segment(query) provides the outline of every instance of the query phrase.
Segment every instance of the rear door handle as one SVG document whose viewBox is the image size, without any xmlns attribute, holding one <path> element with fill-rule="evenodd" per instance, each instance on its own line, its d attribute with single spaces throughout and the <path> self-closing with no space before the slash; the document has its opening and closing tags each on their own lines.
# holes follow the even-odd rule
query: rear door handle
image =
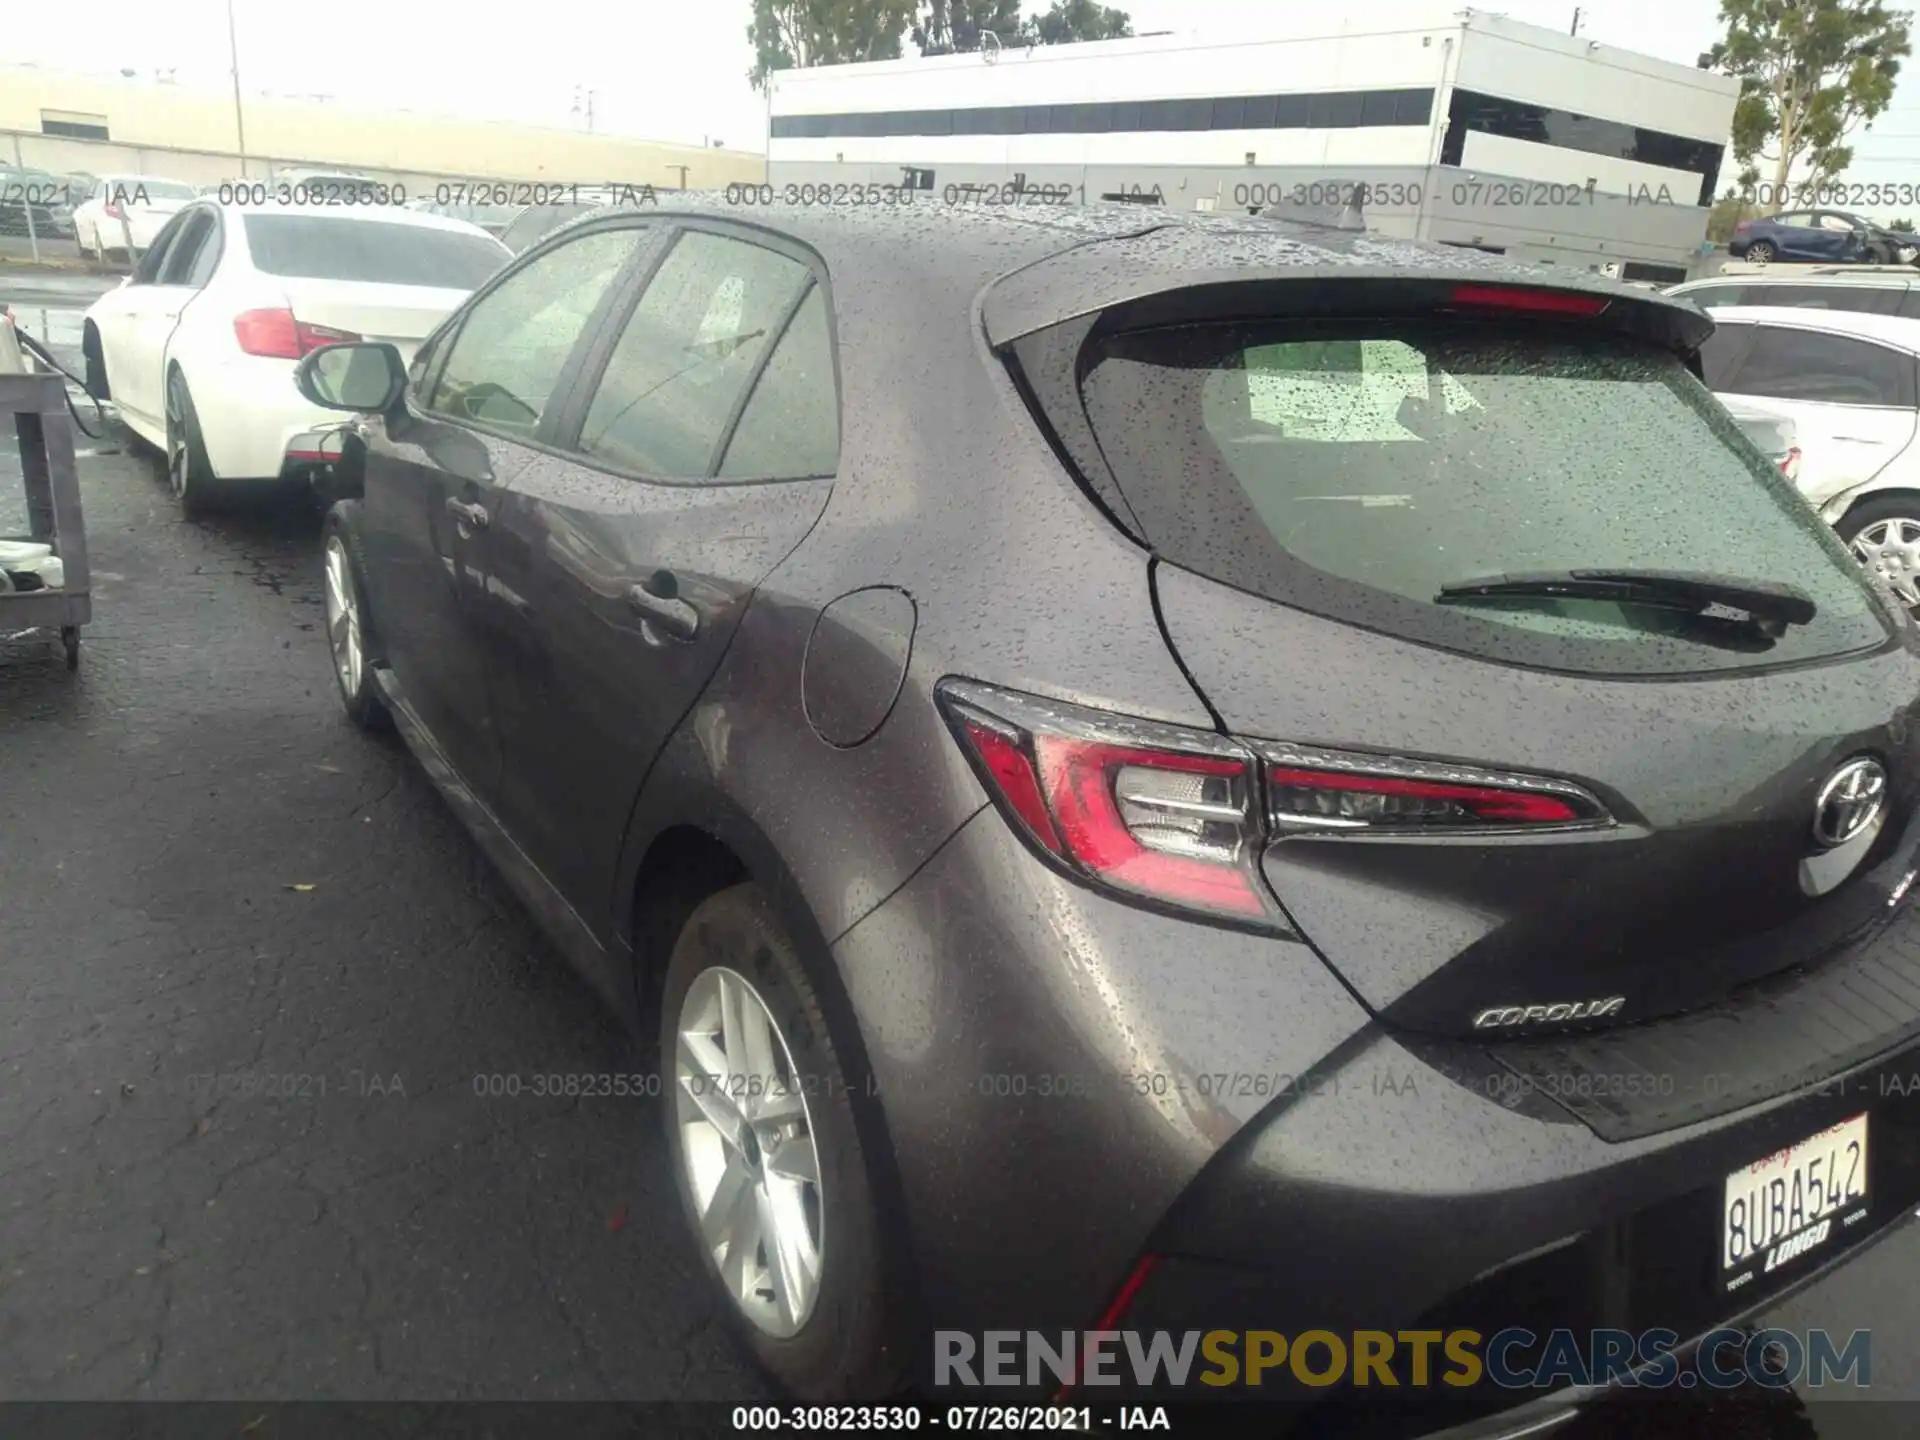
<svg viewBox="0 0 1920 1440">
<path fill-rule="evenodd" d="M 629 608 L 646 620 L 655 623 L 672 638 L 689 642 L 697 636 L 700 624 L 700 614 L 692 604 L 678 597 L 677 579 L 671 572 L 660 571 L 649 580 L 630 587 L 626 595 Z"/>
<path fill-rule="evenodd" d="M 452 516 L 464 536 L 470 531 L 487 529 L 491 518 L 483 506 L 449 497 L 445 503 L 448 513 Z"/>
</svg>

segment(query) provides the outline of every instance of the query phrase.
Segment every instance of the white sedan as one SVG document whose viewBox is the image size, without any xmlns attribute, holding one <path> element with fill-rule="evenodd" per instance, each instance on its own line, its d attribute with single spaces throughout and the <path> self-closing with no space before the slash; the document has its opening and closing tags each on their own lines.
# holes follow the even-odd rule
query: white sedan
<svg viewBox="0 0 1920 1440">
<path fill-rule="evenodd" d="M 83 252 L 103 261 L 109 251 L 120 250 L 136 253 L 149 249 L 168 220 L 196 198 L 195 187 L 185 182 L 141 175 L 117 175 L 100 177 L 86 198 L 74 207 L 73 216 L 76 243 Z"/>
<path fill-rule="evenodd" d="M 1908 606 L 1920 606 L 1920 416 L 1920 319 L 1799 307 L 1736 306 L 1709 309 L 1717 328 L 1701 351 L 1705 383 L 1727 404 L 1746 400 L 1793 420 L 1801 453 L 1796 483 L 1864 565 L 1884 579 Z"/>
<path fill-rule="evenodd" d="M 326 459 L 321 440 L 338 428 L 339 417 L 309 404 L 294 387 L 293 372 L 301 356 L 326 344 L 360 339 L 392 342 L 407 359 L 448 314 L 512 258 L 506 247 L 472 224 L 390 208 L 221 204 L 203 197 L 169 221 L 132 276 L 86 312 L 82 340 L 90 391 L 114 402 L 128 428 L 166 453 L 169 481 L 186 515 L 202 514 L 242 482 L 302 479 Z"/>
</svg>

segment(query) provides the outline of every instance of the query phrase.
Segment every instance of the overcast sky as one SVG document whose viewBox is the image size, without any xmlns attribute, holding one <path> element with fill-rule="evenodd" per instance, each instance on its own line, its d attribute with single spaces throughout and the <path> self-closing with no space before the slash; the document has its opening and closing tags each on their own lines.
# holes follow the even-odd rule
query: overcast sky
<svg viewBox="0 0 1920 1440">
<path fill-rule="evenodd" d="M 282 0 L 233 0 L 243 85 L 249 93 L 329 94 L 346 103 L 564 126 L 585 124 L 573 112 L 579 87 L 593 89 L 595 129 L 696 145 L 710 138 L 757 151 L 765 142 L 765 105 L 747 83 L 749 0 L 702 0 L 689 4 L 604 0 L 546 0 L 494 10 L 419 0 L 333 0 L 316 10 Z M 226 0 L 80 0 L 8 0 L 6 59 L 95 71 L 175 69 L 181 84 L 227 85 L 229 55 Z M 1582 8 L 1581 33 L 1588 38 L 1690 64 L 1720 35 L 1717 0 L 1592 0 Z M 1892 110 L 1854 142 L 1858 160 L 1849 180 L 1920 185 L 1920 58 L 1915 58 Z M 1122 0 L 1137 29 L 1256 33 L 1276 0 Z M 1507 0 L 1483 8 L 1563 30 L 1571 25 L 1575 8 L 1558 0 Z M 1390 0 L 1347 0 L 1353 10 Z"/>
</svg>

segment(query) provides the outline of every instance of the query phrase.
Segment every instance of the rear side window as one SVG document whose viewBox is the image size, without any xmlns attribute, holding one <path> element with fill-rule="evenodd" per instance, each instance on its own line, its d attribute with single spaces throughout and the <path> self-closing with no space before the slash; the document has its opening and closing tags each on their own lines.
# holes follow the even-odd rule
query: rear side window
<svg viewBox="0 0 1920 1440">
<path fill-rule="evenodd" d="M 817 286 L 812 289 L 772 355 L 745 408 L 723 458 L 719 475 L 729 479 L 818 477 L 834 475 L 838 467 L 839 435 L 838 399 L 825 293 Z"/>
<path fill-rule="evenodd" d="M 1759 324 L 1750 350 L 1725 388 L 1732 394 L 1842 404 L 1912 408 L 1916 407 L 1916 360 L 1908 354 L 1854 338 Z"/>
<path fill-rule="evenodd" d="M 1674 297 L 1687 300 L 1703 308 L 1733 306 L 1745 303 L 1743 297 L 1748 287 L 1740 285 L 1712 285 L 1684 291 Z"/>
<path fill-rule="evenodd" d="M 1766 284 L 1748 287 L 1743 303 L 1864 313 L 1897 314 L 1905 290 L 1891 286 Z M 1737 303 L 1732 301 L 1715 301 L 1716 305 Z"/>
<path fill-rule="evenodd" d="M 1843 547 L 1674 355 L 1638 343 L 1543 328 L 1380 322 L 1319 328 L 1269 322 L 1172 327 L 1096 340 L 1080 365 L 1086 412 L 1125 497 L 1157 551 L 1173 562 L 1295 606 L 1405 638 L 1522 665 L 1604 674 L 1678 674 L 1801 661 L 1877 646 L 1890 634 L 1885 615 Z M 1773 638 L 1685 614 L 1611 601 L 1559 598 L 1496 605 L 1441 603 L 1442 586 L 1500 575 L 1613 567 L 1701 572 L 1799 584 L 1817 603 L 1815 619 Z"/>
<path fill-rule="evenodd" d="M 266 274 L 285 277 L 405 285 L 470 291 L 479 288 L 508 261 L 510 254 L 490 237 L 384 221 L 286 214 L 248 214 L 243 221 L 253 267 Z"/>
</svg>

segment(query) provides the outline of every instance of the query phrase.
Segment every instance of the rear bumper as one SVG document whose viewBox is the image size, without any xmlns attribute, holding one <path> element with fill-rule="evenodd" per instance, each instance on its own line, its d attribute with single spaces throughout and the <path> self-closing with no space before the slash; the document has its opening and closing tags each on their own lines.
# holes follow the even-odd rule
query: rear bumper
<svg viewBox="0 0 1920 1440">
<path fill-rule="evenodd" d="M 1385 1032 L 1305 946 L 1174 920 L 1098 897 L 1044 870 L 989 810 L 976 816 L 911 881 L 834 946 L 874 1072 L 868 1081 L 898 1161 L 909 1239 L 930 1330 L 1084 1331 L 1094 1327 L 1143 1253 L 1166 1256 L 1112 1323 L 1125 1330 L 1333 1330 L 1665 1328 L 1692 1338 L 1782 1293 L 1890 1227 L 1920 1202 L 1920 1059 L 1877 1057 L 1818 1088 L 1644 1137 L 1608 1143 L 1550 1096 L 1465 1042 L 1441 1050 Z M 1872 1115 L 1870 1211 L 1817 1250 L 1728 1292 L 1718 1271 L 1722 1190 L 1728 1173 L 1862 1111 Z"/>
<path fill-rule="evenodd" d="M 307 436 L 337 427 L 343 416 L 308 403 L 294 387 L 294 361 L 239 355 L 187 375 L 208 456 L 216 476 L 223 480 L 274 480 L 286 474 L 288 451 Z"/>
</svg>

